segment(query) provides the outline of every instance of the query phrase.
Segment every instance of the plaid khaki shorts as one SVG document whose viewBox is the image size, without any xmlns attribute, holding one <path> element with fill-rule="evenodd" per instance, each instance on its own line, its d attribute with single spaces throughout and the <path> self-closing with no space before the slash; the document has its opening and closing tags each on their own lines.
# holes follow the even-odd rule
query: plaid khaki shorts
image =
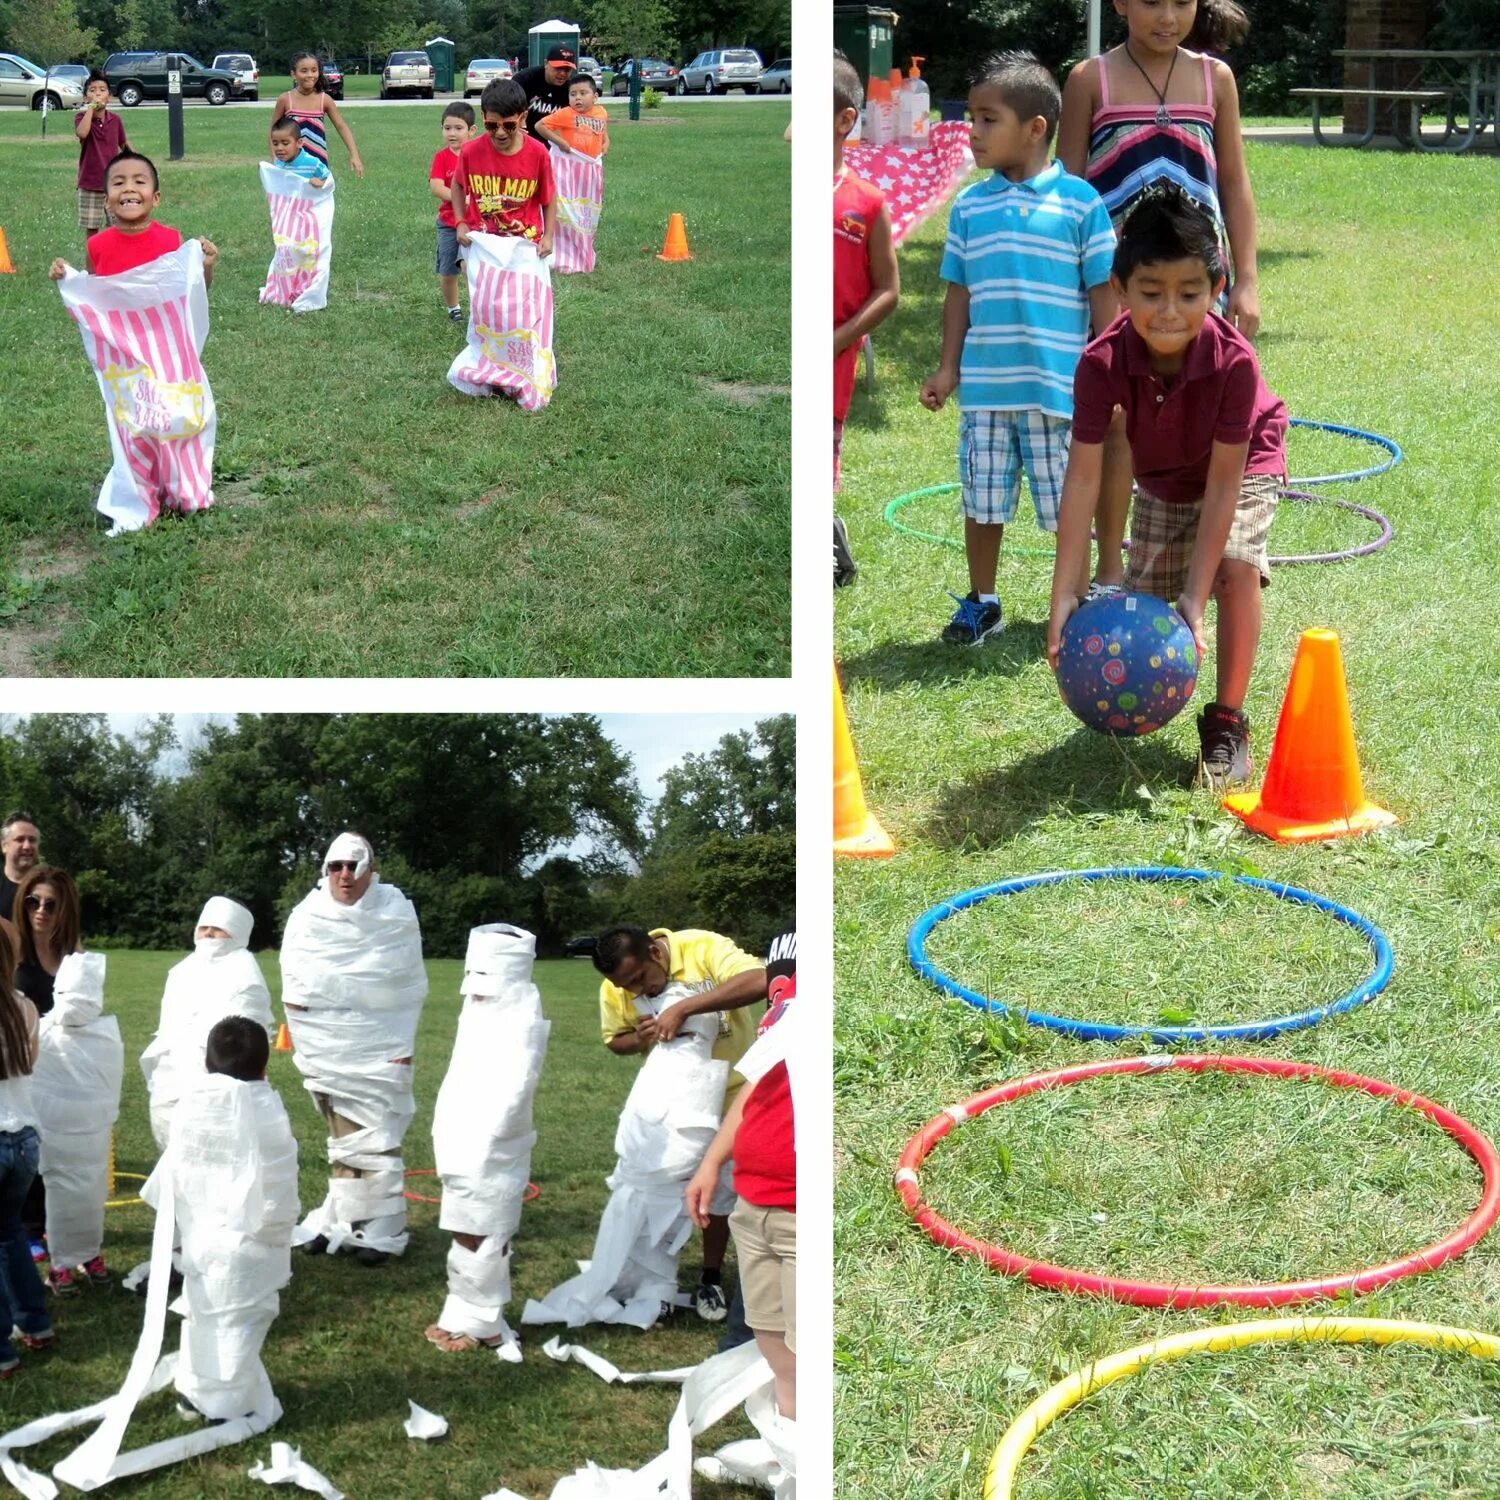
<svg viewBox="0 0 1500 1500">
<path fill-rule="evenodd" d="M 106 209 L 106 194 L 101 191 L 93 191 L 80 188 L 77 191 L 77 210 L 79 227 L 92 233 L 98 232 L 114 222 Z"/>
<path fill-rule="evenodd" d="M 1139 488 L 1132 500 L 1126 587 L 1174 602 L 1186 584 L 1201 510 L 1201 501 L 1183 504 L 1167 503 Z M 1223 558 L 1251 563 L 1259 570 L 1262 588 L 1270 584 L 1267 537 L 1276 512 L 1282 477 L 1271 475 L 1248 475 L 1243 478 L 1240 496 Z"/>
</svg>

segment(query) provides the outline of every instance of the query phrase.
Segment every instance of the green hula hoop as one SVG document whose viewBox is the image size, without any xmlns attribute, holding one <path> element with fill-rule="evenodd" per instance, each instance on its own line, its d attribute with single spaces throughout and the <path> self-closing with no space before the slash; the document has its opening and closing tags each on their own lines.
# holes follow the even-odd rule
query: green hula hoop
<svg viewBox="0 0 1500 1500">
<path fill-rule="evenodd" d="M 898 513 L 905 505 L 926 497 L 960 491 L 961 485 L 957 483 L 948 483 L 920 489 L 897 496 L 888 503 L 884 511 L 884 519 L 899 533 L 962 551 L 963 545 L 961 540 L 911 526 L 898 518 Z M 1014 545 L 1007 543 L 1005 549 L 1006 554 L 1048 557 L 1055 556 L 1055 548 Z"/>
</svg>

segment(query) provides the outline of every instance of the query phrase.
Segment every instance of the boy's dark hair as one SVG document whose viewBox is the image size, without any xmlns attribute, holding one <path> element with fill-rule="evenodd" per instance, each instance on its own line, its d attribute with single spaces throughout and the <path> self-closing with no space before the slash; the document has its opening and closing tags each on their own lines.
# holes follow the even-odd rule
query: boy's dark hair
<svg viewBox="0 0 1500 1500">
<path fill-rule="evenodd" d="M 123 150 L 116 155 L 106 164 L 104 177 L 107 188 L 110 173 L 114 166 L 122 162 L 132 160 L 143 162 L 150 170 L 154 191 L 160 192 L 159 172 L 151 159 L 140 153 L 130 150 Z"/>
<path fill-rule="evenodd" d="M 596 970 L 608 978 L 627 957 L 645 961 L 650 955 L 651 934 L 645 929 L 635 925 L 620 925 L 607 930 L 596 939 L 592 960 Z"/>
<path fill-rule="evenodd" d="M 323 74 L 322 61 L 315 53 L 308 51 L 302 51 L 293 55 L 289 64 L 289 74 L 294 76 L 296 68 L 299 62 L 305 59 L 310 59 L 318 63 L 318 70 L 317 87 L 319 91 L 326 91 L 326 81 Z"/>
<path fill-rule="evenodd" d="M 1234 0 L 1198 0 L 1194 25 L 1185 45 L 1192 49 L 1214 52 L 1222 52 L 1240 44 L 1248 34 L 1250 24 L 1247 11 Z"/>
<path fill-rule="evenodd" d="M 834 113 L 838 114 L 849 108 L 860 110 L 864 101 L 864 93 L 858 72 L 846 56 L 835 48 L 833 69 Z"/>
<path fill-rule="evenodd" d="M 1039 116 L 1046 121 L 1046 142 L 1050 144 L 1057 128 L 1061 105 L 1061 93 L 1054 75 L 1029 51 L 1002 51 L 990 55 L 981 62 L 972 79 L 972 87 L 986 87 L 995 89 L 1005 106 L 1014 112 L 1023 123 Z"/>
<path fill-rule="evenodd" d="M 512 79 L 494 79 L 484 87 L 480 100 L 480 114 L 496 114 L 504 118 L 525 112 L 528 106 L 528 99 L 524 88 Z"/>
<path fill-rule="evenodd" d="M 443 112 L 443 119 L 455 118 L 461 120 L 470 128 L 475 124 L 475 113 L 473 107 L 466 101 L 454 101 L 447 104 Z"/>
<path fill-rule="evenodd" d="M 581 72 L 575 72 L 569 79 L 567 85 L 570 90 L 575 85 L 584 84 L 597 93 L 598 86 L 592 75 Z"/>
<path fill-rule="evenodd" d="M 92 69 L 89 74 L 85 82 L 84 88 L 85 92 L 89 86 L 96 82 L 103 82 L 108 88 L 109 84 L 109 80 L 106 74 L 102 71 L 98 69 Z"/>
<path fill-rule="evenodd" d="M 1202 260 L 1211 282 L 1215 284 L 1226 274 L 1215 227 L 1208 215 L 1176 184 L 1159 184 L 1143 192 L 1123 222 L 1113 264 L 1113 273 L 1124 284 L 1138 267 L 1187 259 Z"/>
<path fill-rule="evenodd" d="M 246 1082 L 258 1081 L 265 1076 L 269 1053 L 269 1041 L 265 1028 L 258 1022 L 244 1016 L 234 1015 L 222 1019 L 213 1026 L 208 1035 L 205 1058 L 206 1070 L 210 1073 L 227 1075 Z"/>
<path fill-rule="evenodd" d="M 301 123 L 296 117 L 289 113 L 284 113 L 275 120 L 271 127 L 271 134 L 284 133 L 289 131 L 300 139 L 301 135 Z"/>
</svg>

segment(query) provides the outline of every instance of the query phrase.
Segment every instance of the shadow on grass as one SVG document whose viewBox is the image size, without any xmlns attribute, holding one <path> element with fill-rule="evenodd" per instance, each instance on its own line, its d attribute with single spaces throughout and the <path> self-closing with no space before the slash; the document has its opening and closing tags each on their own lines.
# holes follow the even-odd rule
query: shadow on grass
<svg viewBox="0 0 1500 1500">
<path fill-rule="evenodd" d="M 946 848 L 988 849 L 1001 845 L 1030 826 L 1062 811 L 1071 815 L 1144 813 L 1149 804 L 1139 793 L 1142 786 L 1153 792 L 1179 789 L 1191 782 L 1197 763 L 1167 741 L 1156 737 L 1122 742 L 1104 737 L 1081 727 L 1059 745 L 946 788 L 923 829 L 923 838 Z"/>
<path fill-rule="evenodd" d="M 977 648 L 951 645 L 934 638 L 918 642 L 890 642 L 859 655 L 839 661 L 846 682 L 861 680 L 889 687 L 902 683 L 940 684 L 962 677 L 1013 677 L 1045 656 L 1046 622 L 1012 619 L 1001 636 Z"/>
</svg>

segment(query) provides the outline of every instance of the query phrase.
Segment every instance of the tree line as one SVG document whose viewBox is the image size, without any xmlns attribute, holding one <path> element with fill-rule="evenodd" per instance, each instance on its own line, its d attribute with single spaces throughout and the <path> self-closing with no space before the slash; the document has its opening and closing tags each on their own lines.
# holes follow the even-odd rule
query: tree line
<svg viewBox="0 0 1500 1500">
<path fill-rule="evenodd" d="M 795 736 L 792 716 L 771 718 L 668 770 L 661 799 L 648 807 L 631 764 L 592 715 L 371 714 L 367 715 L 242 715 L 183 747 L 171 718 L 155 718 L 131 735 L 119 734 L 102 715 L 37 715 L 0 725 L 0 814 L 24 808 L 41 826 L 43 861 L 70 871 L 81 888 L 87 944 L 170 950 L 188 947 L 194 918 L 209 894 L 228 894 L 254 913 L 254 947 L 275 946 L 288 913 L 317 880 L 321 858 L 335 833 L 351 827 L 372 840 L 382 877 L 401 887 L 416 903 L 429 956 L 461 956 L 473 924 L 505 920 L 537 933 L 539 954 L 558 955 L 568 941 L 617 922 L 714 927 L 756 952 L 795 918 Z"/>
</svg>

